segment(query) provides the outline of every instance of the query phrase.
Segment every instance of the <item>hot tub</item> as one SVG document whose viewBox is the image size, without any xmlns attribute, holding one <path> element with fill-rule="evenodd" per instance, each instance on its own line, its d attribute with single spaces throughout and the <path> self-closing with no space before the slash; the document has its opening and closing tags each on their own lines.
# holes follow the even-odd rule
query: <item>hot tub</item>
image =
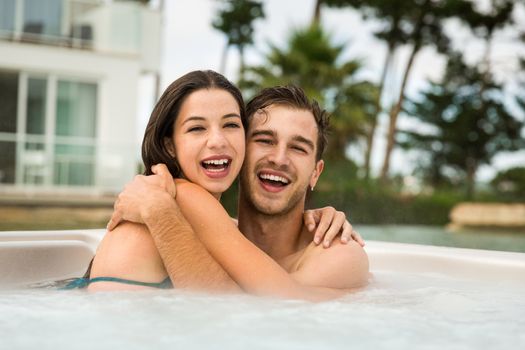
<svg viewBox="0 0 525 350">
<path fill-rule="evenodd" d="M 339 300 L 315 304 L 299 301 L 252 297 L 247 295 L 215 295 L 188 293 L 176 290 L 161 290 L 134 292 L 86 293 L 82 291 L 58 291 L 52 288 L 27 288 L 27 286 L 82 275 L 105 231 L 101 230 L 80 230 L 74 231 L 18 232 L 0 232 L 0 349 L 113 349 L 117 348 L 136 349 L 186 348 L 191 349 L 318 349 L 322 348 L 339 349 L 519 349 L 525 347 L 525 254 L 368 241 L 366 247 L 374 277 L 368 287 Z"/>
</svg>

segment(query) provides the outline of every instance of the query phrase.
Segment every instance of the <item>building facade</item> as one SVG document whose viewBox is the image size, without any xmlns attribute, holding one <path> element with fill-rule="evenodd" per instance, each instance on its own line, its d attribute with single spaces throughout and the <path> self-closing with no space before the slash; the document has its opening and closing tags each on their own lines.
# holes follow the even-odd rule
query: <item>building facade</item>
<svg viewBox="0 0 525 350">
<path fill-rule="evenodd" d="M 161 12 L 141 1 L 65 0 L 0 0 L 0 192 L 92 193 L 115 193 L 136 173 L 139 150 L 137 139 L 138 82 L 145 75 L 159 76 L 160 56 Z"/>
</svg>

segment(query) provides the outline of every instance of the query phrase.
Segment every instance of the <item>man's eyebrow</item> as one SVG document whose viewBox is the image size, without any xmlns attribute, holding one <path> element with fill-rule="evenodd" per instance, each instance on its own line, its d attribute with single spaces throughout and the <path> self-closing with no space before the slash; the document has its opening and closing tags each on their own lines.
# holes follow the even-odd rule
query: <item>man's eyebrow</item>
<svg viewBox="0 0 525 350">
<path fill-rule="evenodd" d="M 315 149 L 315 145 L 314 145 L 313 141 L 310 140 L 302 136 L 298 135 L 296 136 L 294 136 L 293 139 L 294 141 L 306 144 L 311 150 L 313 150 Z"/>
<path fill-rule="evenodd" d="M 271 130 L 254 130 L 250 135 L 250 137 L 261 136 L 266 136 L 275 137 L 275 132 Z"/>
</svg>

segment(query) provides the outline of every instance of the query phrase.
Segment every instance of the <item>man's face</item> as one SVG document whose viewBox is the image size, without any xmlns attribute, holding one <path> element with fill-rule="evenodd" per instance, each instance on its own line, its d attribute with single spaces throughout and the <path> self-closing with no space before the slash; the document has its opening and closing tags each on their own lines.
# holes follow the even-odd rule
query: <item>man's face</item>
<svg viewBox="0 0 525 350">
<path fill-rule="evenodd" d="M 308 111 L 295 109 L 285 106 L 273 105 L 265 109 L 266 113 L 258 113 L 254 115 L 247 133 L 246 156 L 241 173 L 241 181 L 242 191 L 249 204 L 253 205 L 256 210 L 267 215 L 283 215 L 300 206 L 302 211 L 308 186 L 315 186 L 323 167 L 323 161 L 316 162 L 317 138 L 318 129 L 312 113 Z"/>
</svg>

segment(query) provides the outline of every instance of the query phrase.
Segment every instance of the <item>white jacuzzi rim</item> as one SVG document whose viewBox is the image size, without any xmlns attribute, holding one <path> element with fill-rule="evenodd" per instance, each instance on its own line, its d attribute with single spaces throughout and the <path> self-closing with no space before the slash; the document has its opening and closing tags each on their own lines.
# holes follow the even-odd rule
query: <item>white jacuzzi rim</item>
<svg viewBox="0 0 525 350">
<path fill-rule="evenodd" d="M 509 252 L 403 243 L 376 241 L 366 241 L 365 249 L 369 257 L 371 271 L 389 271 L 415 273 L 435 273 L 469 279 L 477 279 L 495 281 L 516 279 L 518 275 L 525 276 L 525 253 Z M 76 230 L 14 231 L 6 231 L 0 232 L 0 252 L 13 252 L 8 263 L 9 267 L 0 265 L 0 284 L 3 276 L 9 275 L 12 279 L 13 269 L 29 270 L 38 276 L 37 272 L 30 268 L 28 260 L 34 259 L 37 264 L 44 264 L 55 259 L 50 265 L 54 270 L 57 266 L 68 265 L 59 259 L 71 259 L 68 249 L 80 252 L 82 256 L 69 265 L 77 265 L 66 272 L 49 273 L 45 279 L 62 277 L 67 278 L 78 276 L 85 270 L 91 256 L 95 254 L 97 246 L 105 233 L 106 229 L 82 229 Z M 32 274 L 30 282 L 42 282 L 34 279 Z M 40 268 L 47 273 L 45 266 Z M 22 281 L 28 283 L 29 277 Z M 33 257 L 24 259 L 24 255 Z M 16 255 L 13 250 L 17 250 Z"/>
</svg>

